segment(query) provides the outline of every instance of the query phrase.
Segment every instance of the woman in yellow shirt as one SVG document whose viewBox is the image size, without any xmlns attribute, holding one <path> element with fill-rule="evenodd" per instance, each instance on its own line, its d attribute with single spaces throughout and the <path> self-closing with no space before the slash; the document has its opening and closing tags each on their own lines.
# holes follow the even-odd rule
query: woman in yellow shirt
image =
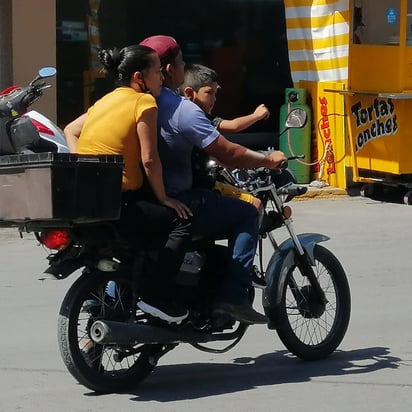
<svg viewBox="0 0 412 412">
<path fill-rule="evenodd" d="M 186 205 L 166 195 L 163 184 L 162 167 L 157 150 L 157 105 L 155 99 L 160 93 L 163 79 L 159 57 L 151 48 L 143 46 L 129 46 L 119 50 L 101 50 L 99 57 L 107 73 L 113 75 L 118 87 L 98 100 L 90 109 L 65 127 L 64 131 L 71 152 L 82 154 L 119 154 L 124 156 L 124 167 L 122 179 L 122 207 L 119 227 L 122 233 L 127 235 L 134 234 L 143 235 L 146 254 L 151 260 L 155 255 L 155 263 L 145 264 L 145 270 L 138 282 L 141 300 L 137 303 L 140 309 L 166 321 L 179 323 L 187 317 L 188 312 L 172 300 L 174 280 L 191 240 L 190 225 L 191 212 Z"/>
</svg>

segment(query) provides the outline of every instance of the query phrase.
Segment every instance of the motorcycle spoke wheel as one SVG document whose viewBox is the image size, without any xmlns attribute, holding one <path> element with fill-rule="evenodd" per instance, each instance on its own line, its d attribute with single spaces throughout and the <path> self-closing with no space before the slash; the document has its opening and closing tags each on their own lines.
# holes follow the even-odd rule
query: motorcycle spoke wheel
<svg viewBox="0 0 412 412">
<path fill-rule="evenodd" d="M 324 358 L 334 351 L 341 342 L 346 332 L 349 323 L 351 307 L 350 289 L 345 273 L 340 263 L 332 253 L 320 245 L 316 245 L 314 251 L 315 264 L 313 270 L 326 297 L 327 303 L 320 303 L 306 276 L 302 276 L 302 274 L 297 266 L 291 267 L 287 275 L 282 296 L 282 304 L 283 310 L 282 321 L 277 329 L 277 333 L 284 344 L 294 355 L 306 360 L 315 360 Z"/>
<path fill-rule="evenodd" d="M 94 343 L 89 336 L 89 330 L 95 320 L 106 320 L 127 321 L 131 313 L 132 294 L 129 279 L 116 272 L 105 273 L 96 271 L 92 273 L 81 276 L 73 285 L 67 293 L 60 310 L 58 329 L 58 337 L 62 358 L 69 372 L 83 385 L 96 392 L 109 392 L 122 391 L 134 387 L 154 370 L 156 355 L 162 348 L 158 345 L 142 345 L 131 347 L 117 347 L 113 345 L 102 345 Z"/>
</svg>

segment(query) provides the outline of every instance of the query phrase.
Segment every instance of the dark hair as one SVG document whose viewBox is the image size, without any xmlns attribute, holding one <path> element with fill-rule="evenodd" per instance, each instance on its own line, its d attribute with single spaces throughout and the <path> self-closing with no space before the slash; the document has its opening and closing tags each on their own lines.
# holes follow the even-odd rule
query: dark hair
<svg viewBox="0 0 412 412">
<path fill-rule="evenodd" d="M 143 71 L 150 68 L 153 63 L 152 54 L 156 52 L 148 46 L 133 45 L 131 46 L 127 46 L 120 50 L 118 48 L 114 48 L 111 50 L 101 50 L 99 53 L 99 59 L 103 66 L 105 72 L 113 77 L 117 85 L 122 86 L 129 86 L 133 74 L 137 71 Z"/>
<path fill-rule="evenodd" d="M 172 64 L 172 66 L 175 62 L 175 60 L 178 55 L 180 50 L 178 48 L 174 48 L 176 49 L 169 50 L 160 56 L 159 55 L 162 67 L 168 66 L 166 65 L 168 64 Z"/>
<path fill-rule="evenodd" d="M 214 82 L 217 82 L 218 78 L 216 71 L 208 67 L 204 66 L 200 64 L 193 64 L 185 67 L 185 76 L 184 83 L 181 88 L 190 87 L 197 92 L 202 87 L 208 86 Z"/>
</svg>

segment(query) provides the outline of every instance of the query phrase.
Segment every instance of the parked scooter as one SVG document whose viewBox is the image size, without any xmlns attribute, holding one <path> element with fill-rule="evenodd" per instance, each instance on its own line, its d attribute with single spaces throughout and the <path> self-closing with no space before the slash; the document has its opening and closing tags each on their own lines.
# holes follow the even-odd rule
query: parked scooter
<svg viewBox="0 0 412 412">
<path fill-rule="evenodd" d="M 187 343 L 200 350 L 213 353 L 224 353 L 238 344 L 250 325 L 238 322 L 226 315 L 214 314 L 212 305 L 214 293 L 225 272 L 227 260 L 226 247 L 212 239 L 198 239 L 193 242 L 193 248 L 187 254 L 177 279 L 177 293 L 182 302 L 190 311 L 189 317 L 179 325 L 170 325 L 139 310 L 136 305 L 139 298 L 139 292 L 135 285 L 139 245 L 120 237 L 112 223 L 90 224 L 77 224 L 62 228 L 27 222 L 20 230 L 34 232 L 40 243 L 52 251 L 48 257 L 49 265 L 42 278 L 64 279 L 81 268 L 81 274 L 69 289 L 61 305 L 58 323 L 58 339 L 62 358 L 69 372 L 83 385 L 97 392 L 123 391 L 134 387 L 149 375 L 161 357 L 181 343 Z M 294 234 L 291 217 L 292 211 L 285 201 L 306 191 L 306 187 L 292 184 L 276 188 L 269 170 L 261 169 L 231 171 L 215 164 L 221 179 L 244 189 L 261 199 L 265 207 L 258 250 L 259 263 L 255 268 L 266 280 L 267 286 L 263 293 L 263 308 L 269 320 L 267 327 L 276 331 L 286 348 L 301 359 L 314 360 L 325 358 L 336 349 L 344 337 L 349 323 L 351 302 L 349 285 L 343 268 L 334 254 L 319 244 L 329 239 L 325 235 L 313 233 Z M 305 118 L 303 110 L 295 109 L 288 116 L 285 129 L 304 126 Z M 284 225 L 290 233 L 290 239 L 278 245 L 272 231 Z M 263 242 L 267 237 L 275 250 L 266 267 L 263 262 Z M 217 349 L 212 346 L 213 342 L 227 342 L 226 347 Z M 255 291 L 250 289 L 250 301 L 254 301 Z"/>
<path fill-rule="evenodd" d="M 44 94 L 42 91 L 52 86 L 43 80 L 57 75 L 55 67 L 43 67 L 29 85 L 24 87 L 14 86 L 8 88 L 0 93 L 0 154 L 36 153 L 43 152 L 49 152 L 68 153 L 68 149 L 66 143 L 63 131 L 56 125 L 39 112 L 33 110 L 27 111 L 28 107 Z"/>
</svg>

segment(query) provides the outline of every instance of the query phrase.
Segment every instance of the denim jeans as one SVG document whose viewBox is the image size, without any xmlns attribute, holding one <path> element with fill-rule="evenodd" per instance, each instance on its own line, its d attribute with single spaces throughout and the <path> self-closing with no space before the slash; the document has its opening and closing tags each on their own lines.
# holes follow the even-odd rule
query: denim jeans
<svg viewBox="0 0 412 412">
<path fill-rule="evenodd" d="M 216 298 L 217 302 L 223 302 L 235 304 L 243 304 L 248 302 L 248 292 L 251 286 L 251 272 L 258 239 L 258 212 L 253 205 L 237 199 L 221 195 L 210 190 L 196 188 L 181 193 L 177 197 L 193 211 L 192 226 L 193 236 L 200 236 L 211 237 L 224 234 L 228 241 L 228 246 L 231 257 L 229 261 L 227 274 L 222 281 L 220 289 Z"/>
</svg>

